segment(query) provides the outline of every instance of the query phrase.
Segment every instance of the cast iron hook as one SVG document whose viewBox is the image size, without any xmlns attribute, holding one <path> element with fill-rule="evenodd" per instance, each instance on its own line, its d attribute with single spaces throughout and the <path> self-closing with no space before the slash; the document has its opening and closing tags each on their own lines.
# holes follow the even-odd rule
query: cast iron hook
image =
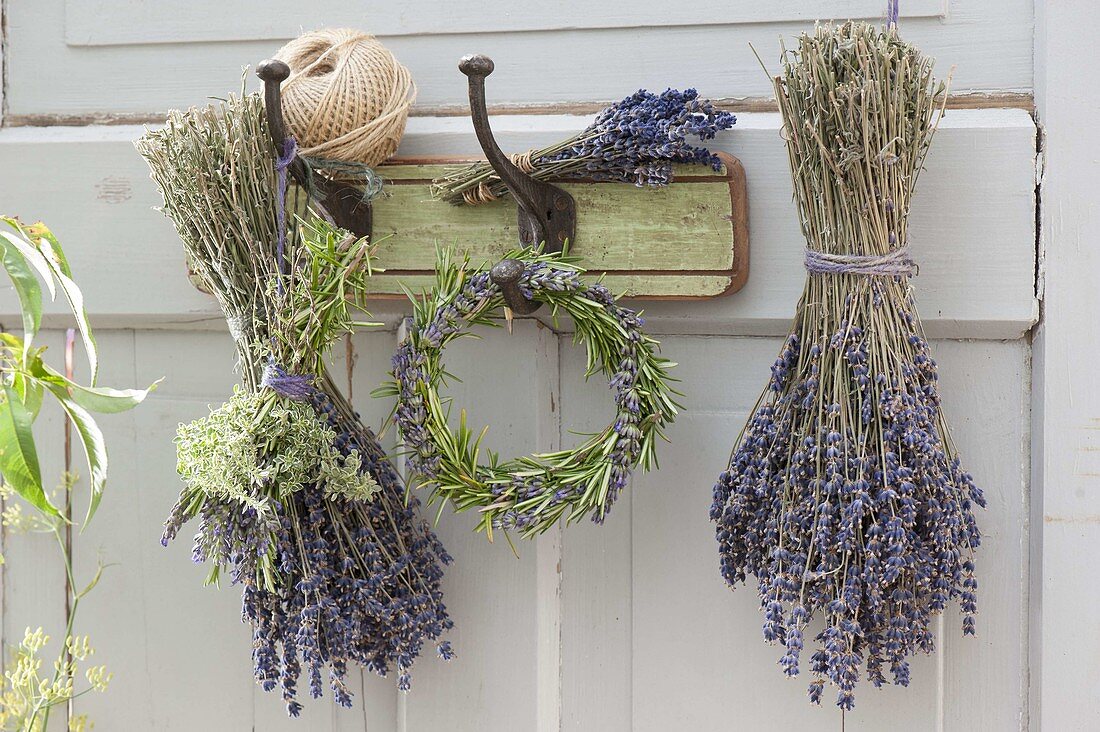
<svg viewBox="0 0 1100 732">
<path fill-rule="evenodd" d="M 305 163 L 300 157 L 294 157 L 288 170 L 300 185 L 308 188 L 310 181 L 322 199 L 314 203 L 331 217 L 335 224 L 361 237 L 372 235 L 372 209 L 370 204 L 355 187 L 317 174 L 311 177 Z M 280 59 L 267 59 L 258 64 L 255 74 L 264 81 L 265 108 L 271 138 L 277 151 L 282 151 L 287 134 L 281 103 L 281 83 L 290 76 L 290 67 Z"/>
<path fill-rule="evenodd" d="M 526 298 L 519 288 L 519 282 L 525 270 L 525 265 L 522 261 L 515 259 L 504 259 L 492 267 L 490 271 L 490 279 L 500 287 L 502 295 L 507 305 L 514 313 L 522 315 L 533 313 L 541 307 L 540 302 Z"/>
<path fill-rule="evenodd" d="M 521 245 L 528 246 L 543 244 L 543 252 L 560 253 L 567 242 L 571 242 L 575 239 L 576 205 L 571 195 L 554 185 L 532 178 L 514 164 L 501 150 L 493 137 L 489 122 L 485 94 L 485 78 L 494 71 L 494 63 L 488 56 L 479 54 L 465 56 L 460 61 L 458 69 L 468 77 L 471 117 L 478 140 L 488 161 L 517 202 L 517 220 Z M 503 260 L 491 270 L 491 279 L 499 285 L 510 309 L 517 313 L 526 314 L 538 309 L 539 303 L 525 299 L 518 290 L 518 281 L 523 272 L 523 264 L 517 260 Z"/>
</svg>

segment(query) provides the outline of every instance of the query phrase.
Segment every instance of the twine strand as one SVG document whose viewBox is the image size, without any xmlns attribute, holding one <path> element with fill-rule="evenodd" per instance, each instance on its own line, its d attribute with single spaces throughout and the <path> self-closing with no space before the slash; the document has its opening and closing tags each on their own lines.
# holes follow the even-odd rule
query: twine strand
<svg viewBox="0 0 1100 732">
<path fill-rule="evenodd" d="M 534 149 L 530 149 L 522 153 L 514 153 L 509 156 L 512 163 L 523 172 L 528 174 L 535 171 L 536 167 L 533 161 L 533 157 L 538 151 Z"/>
<path fill-rule="evenodd" d="M 475 187 L 467 189 L 462 192 L 462 198 L 467 205 L 475 205 L 492 202 L 498 198 L 491 188 L 490 184 L 485 181 L 480 181 Z M 535 148 L 522 153 L 513 153 L 508 156 L 511 161 L 522 173 L 529 174 L 535 172 L 538 168 L 534 161 L 534 159 L 538 152 Z M 500 180 L 494 172 L 490 180 Z"/>
<path fill-rule="evenodd" d="M 848 274 L 898 276 L 909 276 L 917 274 L 918 269 L 916 264 L 909 255 L 908 244 L 881 255 L 854 255 L 827 253 L 806 248 L 805 253 L 805 268 L 812 274 Z"/>
<path fill-rule="evenodd" d="M 279 273 L 277 284 L 278 294 L 283 295 L 283 279 L 287 273 L 285 253 L 286 227 L 286 200 L 288 185 L 288 169 L 297 154 L 297 144 L 294 137 L 290 136 L 283 141 L 283 149 L 279 152 L 275 165 L 277 176 L 277 199 L 276 203 L 277 225 L 277 262 Z"/>
</svg>

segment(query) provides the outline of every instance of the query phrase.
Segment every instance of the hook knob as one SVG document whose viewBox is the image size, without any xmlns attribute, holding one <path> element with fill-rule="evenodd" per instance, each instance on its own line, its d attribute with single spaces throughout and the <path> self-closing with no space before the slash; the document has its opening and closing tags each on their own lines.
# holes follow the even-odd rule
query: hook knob
<svg viewBox="0 0 1100 732">
<path fill-rule="evenodd" d="M 287 132 L 282 112 L 281 95 L 281 83 L 290 76 L 290 68 L 286 63 L 278 59 L 268 59 L 259 63 L 256 68 L 256 74 L 264 83 L 264 101 L 270 136 L 276 150 L 282 152 Z M 295 178 L 301 181 L 305 179 L 306 172 L 303 163 L 296 158 L 291 164 L 291 171 Z"/>
<path fill-rule="evenodd" d="M 286 80 L 290 74 L 290 67 L 282 60 L 273 58 L 264 60 L 257 65 L 256 72 L 257 76 L 266 82 L 271 81 L 280 83 Z"/>
<path fill-rule="evenodd" d="M 465 56 L 460 59 L 459 66 L 460 71 L 469 77 L 474 76 L 486 77 L 494 72 L 495 65 L 491 58 L 482 54 L 471 54 Z"/>
<path fill-rule="evenodd" d="M 504 259 L 492 267 L 490 271 L 490 278 L 494 284 L 499 285 L 506 304 L 514 313 L 523 315 L 532 313 L 541 307 L 541 302 L 527 299 L 520 290 L 519 281 L 525 271 L 525 265 L 522 261 L 514 259 Z"/>
</svg>

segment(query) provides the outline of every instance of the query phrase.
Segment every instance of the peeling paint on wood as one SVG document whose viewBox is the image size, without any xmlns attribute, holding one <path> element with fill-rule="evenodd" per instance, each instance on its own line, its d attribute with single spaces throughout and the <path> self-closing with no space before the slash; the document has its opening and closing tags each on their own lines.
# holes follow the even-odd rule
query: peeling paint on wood
<svg viewBox="0 0 1100 732">
<path fill-rule="evenodd" d="M 29 126 L 33 127 L 54 126 L 115 125 L 162 125 L 166 116 L 166 112 L 143 113 L 35 114 L 8 115 L 5 119 L 5 125 L 11 127 Z M 949 95 L 945 103 L 948 110 L 965 109 L 1019 109 L 1029 111 L 1034 110 L 1034 98 L 1030 92 L 967 92 Z M 617 100 L 605 100 L 579 103 L 538 104 L 534 103 L 488 104 L 489 115 L 515 114 L 532 115 L 589 115 L 597 113 Z M 719 109 L 736 113 L 753 112 L 779 112 L 773 97 L 745 97 L 741 98 L 717 98 L 712 100 Z M 467 117 L 470 112 L 467 104 L 438 105 L 415 104 L 410 111 L 410 117 Z"/>
<path fill-rule="evenodd" d="M 748 205 L 744 170 L 737 159 L 723 153 L 724 169 L 718 173 L 695 166 L 678 166 L 673 183 L 663 188 L 640 188 L 621 183 L 557 181 L 575 199 L 577 207 L 577 238 L 569 249 L 593 275 L 607 273 L 609 286 L 630 297 L 699 298 L 728 294 L 740 288 L 749 276 Z M 515 201 L 509 197 L 477 206 L 456 206 L 430 198 L 430 181 L 447 170 L 447 163 L 395 163 L 378 168 L 381 175 L 391 181 L 386 195 L 374 201 L 374 236 L 378 244 L 378 265 L 386 270 L 370 280 L 374 295 L 404 297 L 401 285 L 416 290 L 433 281 L 438 247 L 451 245 L 468 255 L 475 266 L 491 265 L 518 244 Z"/>
</svg>

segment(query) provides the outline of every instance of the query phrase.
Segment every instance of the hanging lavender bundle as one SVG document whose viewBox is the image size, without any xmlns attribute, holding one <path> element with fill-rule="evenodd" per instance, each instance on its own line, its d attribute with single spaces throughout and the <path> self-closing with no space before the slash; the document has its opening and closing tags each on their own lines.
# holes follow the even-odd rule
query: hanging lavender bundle
<svg viewBox="0 0 1100 732">
<path fill-rule="evenodd" d="M 732 127 L 736 120 L 734 114 L 716 109 L 711 101 L 699 97 L 695 88 L 682 91 L 668 89 L 659 95 L 642 90 L 603 110 L 589 127 L 574 137 L 548 147 L 513 156 L 513 163 L 536 179 L 571 178 L 626 182 L 640 186 L 664 186 L 672 181 L 672 165 L 676 163 L 710 165 L 715 171 L 721 168 L 720 159 L 706 148 L 690 144 L 689 135 L 704 141 L 714 138 L 717 132 Z M 507 194 L 507 188 L 487 162 L 461 167 L 433 182 L 433 195 L 454 204 L 475 204 L 488 202 Z"/>
<path fill-rule="evenodd" d="M 837 705 L 850 710 L 861 665 L 873 685 L 909 683 L 909 656 L 933 651 L 932 619 L 954 600 L 963 610 L 962 632 L 973 635 L 976 600 L 973 554 L 981 538 L 971 509 L 986 502 L 961 466 L 940 409 L 936 367 L 913 304 L 909 278 L 917 270 L 908 253 L 907 224 L 911 196 L 942 109 L 937 100 L 947 89 L 933 78 L 932 60 L 899 39 L 895 28 L 882 30 L 864 23 L 823 26 L 800 38 L 797 50 L 784 55 L 783 72 L 775 81 L 806 249 L 807 282 L 790 335 L 772 369 L 772 377 L 716 485 L 711 515 L 716 524 L 723 576 L 732 587 L 755 576 L 765 617 L 764 638 L 786 646 L 779 666 L 792 677 L 805 667 L 803 648 L 811 619 L 818 628 L 809 662 L 811 700 L 818 703 L 826 681 L 838 688 Z"/>
<path fill-rule="evenodd" d="M 312 697 L 321 696 L 326 679 L 338 704 L 352 705 L 346 677 L 351 662 L 383 675 L 396 666 L 399 689 L 409 689 L 409 669 L 427 641 L 437 641 L 440 656 L 451 657 L 450 645 L 439 638 L 452 625 L 442 600 L 442 566 L 451 559 L 427 525 L 375 437 L 326 373 L 323 358 L 333 342 L 356 326 L 350 305 L 360 305 L 372 255 L 366 242 L 315 218 L 288 226 L 285 215 L 286 169 L 295 154 L 292 145 L 276 160 L 260 98 L 248 94 L 202 109 L 171 113 L 164 129 L 147 132 L 137 144 L 165 198 L 164 211 L 175 224 L 195 272 L 221 305 L 237 347 L 242 382 L 228 402 L 206 417 L 180 427 L 177 439 L 178 467 L 186 486 L 165 525 L 164 544 L 192 517 L 200 521 L 193 558 L 212 564 L 212 582 L 224 572 L 243 587 L 243 617 L 252 626 L 255 677 L 266 691 L 280 687 L 290 715 L 297 716 L 302 707 L 296 699 L 299 676 L 306 673 Z"/>
</svg>

